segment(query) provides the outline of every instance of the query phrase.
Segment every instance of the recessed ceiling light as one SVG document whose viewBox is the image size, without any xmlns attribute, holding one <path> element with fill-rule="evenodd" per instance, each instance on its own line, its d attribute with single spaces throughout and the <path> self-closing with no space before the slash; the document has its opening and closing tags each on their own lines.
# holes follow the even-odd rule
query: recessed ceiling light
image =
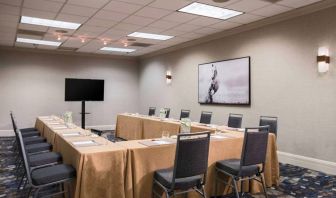
<svg viewBox="0 0 336 198">
<path fill-rule="evenodd" d="M 139 32 L 135 32 L 130 34 L 127 36 L 133 37 L 144 38 L 148 39 L 163 40 L 167 40 L 173 38 L 174 36 L 163 35 L 157 34 L 145 33 Z"/>
<path fill-rule="evenodd" d="M 20 22 L 26 24 L 38 25 L 52 27 L 68 29 L 78 29 L 81 24 L 77 23 L 68 22 L 62 21 L 53 20 L 38 18 L 34 17 L 22 16 Z"/>
<path fill-rule="evenodd" d="M 184 7 L 177 11 L 198 15 L 215 18 L 226 20 L 227 19 L 243 14 L 243 12 L 236 11 L 234 10 L 226 9 L 214 6 L 204 4 L 195 2 Z"/>
<path fill-rule="evenodd" d="M 45 45 L 56 46 L 60 46 L 62 42 L 56 42 L 52 41 L 40 40 L 33 39 L 23 38 L 19 38 L 19 36 L 16 40 L 16 42 L 27 43 L 34 44 Z"/>
<path fill-rule="evenodd" d="M 122 52 L 128 53 L 133 52 L 137 49 L 122 48 L 107 47 L 104 47 L 99 50 L 107 51 Z"/>
</svg>

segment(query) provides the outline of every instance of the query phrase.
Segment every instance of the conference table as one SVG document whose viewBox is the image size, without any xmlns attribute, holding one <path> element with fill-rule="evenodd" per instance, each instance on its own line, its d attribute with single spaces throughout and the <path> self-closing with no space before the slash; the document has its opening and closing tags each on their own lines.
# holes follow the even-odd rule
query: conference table
<svg viewBox="0 0 336 198">
<path fill-rule="evenodd" d="M 70 187 L 74 198 L 81 197 L 144 198 L 151 197 L 154 170 L 172 167 L 174 162 L 176 142 L 176 136 L 180 130 L 180 125 L 179 121 L 172 119 L 162 119 L 135 114 L 125 114 L 117 115 L 116 135 L 129 140 L 112 143 L 101 137 L 96 137 L 89 132 L 75 126 L 70 128 L 60 128 L 53 126 L 53 120 L 49 121 L 47 116 L 37 118 L 35 126 L 41 133 L 53 146 L 54 151 L 60 152 L 63 156 L 64 163 L 70 164 L 77 169 L 77 177 Z M 217 126 L 192 123 L 191 132 L 206 131 L 212 131 L 209 153 L 207 181 L 205 188 L 206 192 L 209 197 L 214 195 L 215 162 L 221 160 L 232 158 L 240 158 L 243 141 L 243 133 L 229 128 L 225 126 Z M 279 167 L 277 154 L 276 140 L 274 134 L 269 134 L 269 141 L 267 151 L 265 173 L 266 186 L 279 186 Z M 249 183 L 245 182 L 242 189 L 257 192 L 261 192 L 261 185 L 255 182 Z M 93 146 L 76 146 L 74 142 L 84 141 L 93 140 L 99 143 L 99 145 Z M 226 188 L 221 184 L 218 189 L 218 193 L 228 193 L 231 189 Z M 162 131 L 168 131 L 174 137 L 163 139 L 161 138 Z M 196 193 L 190 192 L 187 197 L 199 197 Z M 65 135 L 70 134 L 80 132 L 81 135 L 77 136 Z"/>
</svg>

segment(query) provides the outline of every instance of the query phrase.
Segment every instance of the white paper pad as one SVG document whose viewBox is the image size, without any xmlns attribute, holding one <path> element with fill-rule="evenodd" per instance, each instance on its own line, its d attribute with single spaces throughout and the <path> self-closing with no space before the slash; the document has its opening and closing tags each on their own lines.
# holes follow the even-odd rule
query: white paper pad
<svg viewBox="0 0 336 198">
<path fill-rule="evenodd" d="M 222 139 L 229 138 L 227 136 L 219 135 L 211 135 L 211 138 Z"/>
<path fill-rule="evenodd" d="M 67 137 L 79 136 L 82 134 L 79 132 L 75 132 L 73 133 L 63 133 L 62 136 Z"/>
<path fill-rule="evenodd" d="M 161 140 L 157 139 L 159 140 L 154 140 L 140 141 L 139 143 L 144 145 L 147 146 L 154 146 L 165 145 L 172 144 L 176 143 L 176 140 L 171 139 L 167 140 Z"/>
<path fill-rule="evenodd" d="M 83 141 L 76 141 L 72 142 L 72 144 L 79 147 L 81 146 L 85 147 L 83 146 L 92 146 L 101 145 L 93 140 L 85 140 Z"/>
<path fill-rule="evenodd" d="M 52 129 L 56 130 L 61 129 L 69 129 L 65 126 L 53 126 Z"/>
<path fill-rule="evenodd" d="M 62 123 L 58 122 L 47 122 L 47 124 L 52 125 L 60 125 Z"/>
</svg>

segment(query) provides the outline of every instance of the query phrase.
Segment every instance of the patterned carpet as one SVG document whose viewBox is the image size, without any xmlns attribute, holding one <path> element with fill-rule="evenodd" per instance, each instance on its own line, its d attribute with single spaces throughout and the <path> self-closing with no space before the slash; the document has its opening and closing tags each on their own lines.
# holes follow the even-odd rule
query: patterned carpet
<svg viewBox="0 0 336 198">
<path fill-rule="evenodd" d="M 280 185 L 276 188 L 269 188 L 268 193 L 270 198 L 290 198 L 294 197 L 311 198 L 318 198 L 323 197 L 336 198 L 336 176 L 329 175 L 319 172 L 287 164 L 280 164 Z M 27 191 L 23 190 L 17 192 L 17 184 L 15 181 L 15 177 L 13 174 L 13 169 L 15 168 L 14 161 L 14 155 L 12 151 L 12 148 L 14 137 L 0 137 L 0 198 L 6 197 L 25 197 Z M 264 197 L 261 195 L 244 195 L 244 197 L 255 198 Z M 223 196 L 222 198 L 227 197 L 235 197 L 231 195 L 227 196 Z"/>
</svg>

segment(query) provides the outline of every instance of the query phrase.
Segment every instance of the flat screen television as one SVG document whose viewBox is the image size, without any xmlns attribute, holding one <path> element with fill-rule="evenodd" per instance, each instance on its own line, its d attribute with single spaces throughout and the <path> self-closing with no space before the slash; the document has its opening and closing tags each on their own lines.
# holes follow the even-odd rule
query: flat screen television
<svg viewBox="0 0 336 198">
<path fill-rule="evenodd" d="M 65 81 L 65 101 L 104 101 L 104 80 L 94 79 L 82 79 L 66 78 Z"/>
<path fill-rule="evenodd" d="M 251 101 L 250 70 L 250 57 L 243 57 L 239 58 L 226 60 L 207 63 L 199 64 L 198 69 L 198 100 L 200 104 L 215 104 L 238 105 L 250 105 Z"/>
</svg>

